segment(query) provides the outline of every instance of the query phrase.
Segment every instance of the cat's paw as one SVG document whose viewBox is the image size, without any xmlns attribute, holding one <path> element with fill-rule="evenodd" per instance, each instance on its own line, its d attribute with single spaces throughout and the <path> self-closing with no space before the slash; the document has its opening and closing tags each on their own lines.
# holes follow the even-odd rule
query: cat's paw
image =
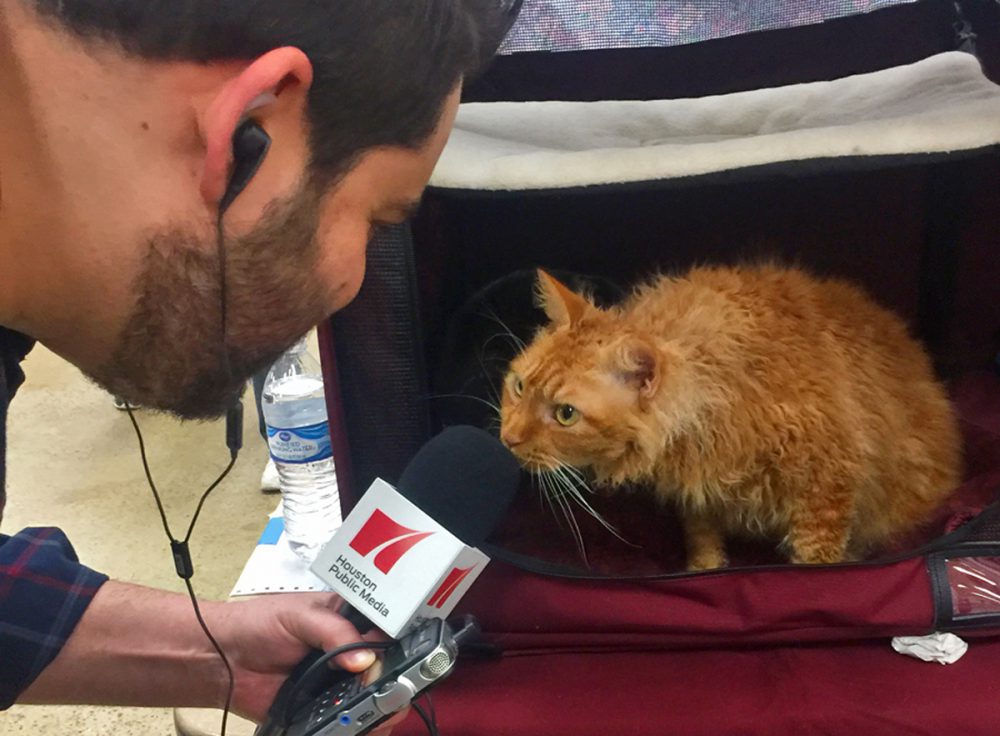
<svg viewBox="0 0 1000 736">
<path fill-rule="evenodd" d="M 686 568 L 688 572 L 698 572 L 712 570 L 726 567 L 728 564 L 728 560 L 725 554 L 721 552 L 703 552 L 693 556 L 688 559 Z"/>
<path fill-rule="evenodd" d="M 793 564 L 835 564 L 854 560 L 847 555 L 841 546 L 825 546 L 819 545 L 809 546 L 803 545 L 793 550 L 790 559 Z"/>
</svg>

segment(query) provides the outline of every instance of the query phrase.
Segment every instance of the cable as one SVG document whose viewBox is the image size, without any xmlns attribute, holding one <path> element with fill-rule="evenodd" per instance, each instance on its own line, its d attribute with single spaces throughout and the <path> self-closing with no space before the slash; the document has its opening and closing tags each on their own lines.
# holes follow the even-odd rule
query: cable
<svg viewBox="0 0 1000 736">
<path fill-rule="evenodd" d="M 242 442 L 242 434 L 236 434 L 235 424 L 242 426 L 242 405 L 240 401 L 227 413 L 227 444 L 230 450 L 230 460 L 216 480 L 202 493 L 183 540 L 176 539 L 172 533 L 161 498 L 152 476 L 143 436 L 131 406 L 126 401 L 126 409 L 137 437 L 144 471 L 155 500 L 163 527 L 169 540 L 177 574 L 184 581 L 197 621 L 225 667 L 228 679 L 227 692 L 220 729 L 220 736 L 226 736 L 228 720 L 235 689 L 235 677 L 230 661 L 205 622 L 191 580 L 194 570 L 189 548 L 189 543 L 203 507 L 208 497 L 227 476 L 235 465 Z M 222 348 L 222 364 L 228 378 L 233 377 L 226 340 L 227 332 L 227 302 L 226 265 L 222 211 L 217 219 L 217 249 L 220 273 L 220 341 Z"/>
<path fill-rule="evenodd" d="M 153 479 L 147 456 L 144 439 L 131 406 L 126 401 L 126 410 L 137 436 L 143 468 L 149 485 L 152 491 L 161 520 L 171 546 L 177 573 L 184 580 L 198 623 L 224 664 L 228 677 L 227 695 L 222 720 L 220 736 L 226 736 L 227 721 L 234 693 L 235 678 L 230 662 L 204 620 L 190 579 L 194 572 L 188 546 L 194 527 L 203 505 L 209 494 L 222 482 L 232 469 L 236 461 L 235 452 L 224 470 L 202 495 L 183 541 L 176 539 L 171 531 L 160 495 Z"/>
<path fill-rule="evenodd" d="M 220 736 L 226 736 L 228 717 L 234 695 L 235 679 L 231 663 L 209 628 L 202 615 L 194 589 L 190 581 L 195 571 L 189 549 L 189 543 L 203 507 L 208 497 L 227 476 L 235 465 L 242 443 L 243 409 L 239 397 L 226 413 L 226 442 L 230 452 L 230 461 L 218 477 L 202 494 L 190 521 L 184 540 L 179 540 L 172 534 L 161 498 L 152 476 L 143 436 L 130 404 L 126 401 L 125 407 L 136 434 L 145 475 L 154 497 L 164 530 L 168 538 L 177 574 L 184 582 L 193 606 L 195 616 L 204 633 L 224 664 L 228 677 L 227 694 L 221 722 Z M 233 373 L 227 341 L 228 332 L 227 323 L 228 319 L 225 236 L 223 218 L 229 203 L 224 200 L 220 205 L 216 221 L 216 247 L 219 267 L 220 301 L 220 335 L 221 363 L 227 380 L 232 383 Z"/>
<path fill-rule="evenodd" d="M 201 497 L 189 525 L 187 533 L 183 541 L 185 545 L 190 541 L 195 525 L 198 519 L 204 504 L 210 494 L 227 476 L 234 466 L 237 458 L 234 454 L 226 467 L 221 474 L 205 491 Z"/>
<path fill-rule="evenodd" d="M 440 733 L 435 722 L 436 720 L 432 713 L 430 714 L 419 704 L 415 702 L 411 704 L 414 711 L 415 711 L 424 723 L 430 736 L 440 736 Z"/>
<path fill-rule="evenodd" d="M 225 249 L 225 236 L 223 220 L 224 212 L 220 210 L 216 221 L 217 253 L 219 264 L 220 288 L 220 318 L 222 358 L 223 367 L 228 378 L 232 378 L 232 370 L 227 342 L 227 314 L 228 310 L 227 303 L 227 261 Z"/>
<path fill-rule="evenodd" d="M 436 712 L 431 694 L 427 693 L 424 697 L 430 717 L 436 728 Z"/>
<path fill-rule="evenodd" d="M 194 609 L 195 615 L 203 631 L 222 661 L 226 669 L 228 678 L 227 694 L 224 706 L 220 731 L 220 736 L 226 736 L 228 716 L 231 709 L 235 686 L 235 677 L 230 663 L 222 648 L 212 634 L 202 616 L 193 587 L 189 579 L 185 579 L 185 584 Z"/>
<path fill-rule="evenodd" d="M 300 693 L 310 681 L 315 678 L 316 673 L 326 668 L 327 663 L 332 659 L 347 652 L 365 649 L 386 650 L 393 646 L 396 642 L 375 642 L 361 641 L 339 647 L 326 652 L 317 658 L 298 679 L 289 691 L 286 700 L 282 722 L 282 726 L 286 728 L 290 725 L 294 717 L 294 711 L 297 706 L 297 700 Z"/>
<path fill-rule="evenodd" d="M 230 452 L 230 461 L 213 483 L 209 485 L 200 498 L 189 524 L 183 541 L 176 539 L 171 531 L 161 498 L 152 476 L 143 436 L 130 404 L 126 400 L 126 409 L 136 434 L 145 475 L 154 497 L 162 523 L 170 544 L 176 572 L 184 582 L 190 598 L 197 621 L 222 661 L 228 676 L 227 694 L 220 729 L 220 736 L 226 736 L 228 717 L 235 691 L 235 677 L 230 661 L 210 630 L 202 615 L 196 594 L 190 581 L 194 573 L 193 561 L 190 554 L 189 543 L 203 507 L 208 497 L 227 476 L 235 465 L 242 443 L 242 403 L 239 399 L 226 413 L 226 439 Z M 223 218 L 226 208 L 221 206 L 216 221 L 216 247 L 219 266 L 220 288 L 220 340 L 222 364 L 226 377 L 231 380 L 233 375 L 227 342 L 227 291 L 225 239 Z"/>
</svg>

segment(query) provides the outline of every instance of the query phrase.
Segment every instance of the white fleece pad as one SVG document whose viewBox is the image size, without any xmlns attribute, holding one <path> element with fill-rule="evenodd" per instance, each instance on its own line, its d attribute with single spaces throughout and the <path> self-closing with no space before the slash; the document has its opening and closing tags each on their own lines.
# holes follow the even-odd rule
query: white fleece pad
<svg viewBox="0 0 1000 736">
<path fill-rule="evenodd" d="M 551 189 L 668 179 L 707 174 L 767 164 L 823 158 L 935 153 L 970 150 L 1000 143 L 1000 87 L 987 80 L 973 55 L 951 51 L 905 66 L 836 80 L 692 99 L 641 101 L 474 103 L 461 105 L 454 132 L 432 177 L 432 187 L 472 190 L 516 190 Z"/>
</svg>

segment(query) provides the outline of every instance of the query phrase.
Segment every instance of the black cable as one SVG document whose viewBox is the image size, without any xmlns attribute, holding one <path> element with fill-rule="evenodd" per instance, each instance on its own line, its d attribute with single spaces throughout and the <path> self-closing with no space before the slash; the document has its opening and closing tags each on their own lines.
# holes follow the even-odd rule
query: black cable
<svg viewBox="0 0 1000 736">
<path fill-rule="evenodd" d="M 426 702 L 428 711 L 432 721 L 436 726 L 436 712 L 431 694 L 427 693 L 423 698 Z"/>
<path fill-rule="evenodd" d="M 227 721 L 234 693 L 235 678 L 230 662 L 210 630 L 202 615 L 197 598 L 190 580 L 194 571 L 187 545 L 201 509 L 209 494 L 222 482 L 232 469 L 236 461 L 235 454 L 222 472 L 203 494 L 190 524 L 187 535 L 183 541 L 177 540 L 172 533 L 160 495 L 153 479 L 147 456 L 144 439 L 131 407 L 126 401 L 126 410 L 133 426 L 138 440 L 143 468 L 174 555 L 175 565 L 179 576 L 184 580 L 198 623 L 225 666 L 228 677 L 227 695 L 222 720 L 220 736 L 226 736 Z"/>
<path fill-rule="evenodd" d="M 153 493 L 154 497 L 161 519 L 164 529 L 169 540 L 173 542 L 174 540 L 160 496 L 153 480 L 148 462 L 144 441 L 138 424 L 133 413 L 133 409 L 130 403 L 126 399 L 125 404 L 126 411 L 130 419 L 137 437 L 143 466 L 147 481 Z"/>
<path fill-rule="evenodd" d="M 183 540 L 176 539 L 172 533 L 160 495 L 153 479 L 147 456 L 144 439 L 131 407 L 126 401 L 126 409 L 137 436 L 145 475 L 153 494 L 162 523 L 170 544 L 178 576 L 183 579 L 191 601 L 195 616 L 202 630 L 222 661 L 228 677 L 227 692 L 220 729 L 220 736 L 226 736 L 228 720 L 235 688 L 235 678 L 230 661 L 203 618 L 197 598 L 190 579 L 195 574 L 188 546 L 203 507 L 208 497 L 228 475 L 236 463 L 239 448 L 230 444 L 230 461 L 222 472 L 204 492 L 200 498 Z M 227 376 L 231 378 L 232 372 L 226 340 L 227 332 L 227 302 L 226 265 L 222 211 L 217 219 L 217 250 L 220 273 L 220 341 L 222 348 L 222 363 Z"/>
<path fill-rule="evenodd" d="M 210 494 L 226 477 L 235 465 L 237 457 L 234 453 L 230 461 L 219 477 L 207 488 L 201 497 L 190 522 L 187 533 L 183 541 L 186 545 L 190 541 L 195 525 L 198 519 L 204 504 Z"/>
<path fill-rule="evenodd" d="M 328 662 L 334 658 L 348 652 L 366 649 L 385 650 L 393 646 L 396 642 L 374 642 L 362 641 L 345 645 L 326 652 L 315 660 L 298 679 L 289 691 L 286 699 L 282 725 L 286 728 L 291 724 L 294 717 L 294 710 L 298 705 L 297 701 L 300 693 L 321 670 L 325 669 Z"/>
<path fill-rule="evenodd" d="M 430 736 L 440 736 L 440 734 L 433 716 L 428 714 L 420 704 L 415 702 L 411 704 L 414 711 L 415 711 L 424 723 Z"/>
<path fill-rule="evenodd" d="M 169 541 L 177 574 L 183 579 L 189 595 L 197 621 L 223 663 L 228 676 L 227 694 L 221 722 L 220 736 L 226 736 L 227 724 L 235 687 L 235 677 L 230 661 L 211 632 L 202 615 L 196 594 L 190 581 L 195 571 L 188 546 L 206 499 L 228 475 L 236 463 L 242 442 L 242 403 L 238 398 L 235 405 L 228 410 L 226 420 L 226 439 L 231 455 L 229 463 L 217 478 L 204 492 L 200 498 L 183 540 L 176 539 L 172 533 L 160 495 L 153 479 L 142 434 L 131 405 L 126 400 L 125 406 L 138 440 L 145 475 L 154 497 L 164 529 Z M 216 220 L 216 247 L 219 266 L 220 298 L 220 341 L 222 369 L 230 382 L 233 376 L 227 341 L 228 300 L 227 295 L 225 236 L 223 219 L 228 202 L 220 206 Z"/>
<path fill-rule="evenodd" d="M 227 314 L 228 310 L 227 303 L 227 261 L 225 249 L 225 236 L 223 218 L 225 210 L 220 210 L 216 221 L 217 249 L 217 256 L 219 263 L 220 289 L 220 320 L 221 338 L 220 343 L 222 350 L 222 363 L 226 376 L 231 379 L 233 375 L 227 341 Z"/>
<path fill-rule="evenodd" d="M 203 631 L 222 661 L 226 669 L 228 678 L 227 694 L 224 706 L 220 732 L 220 736 L 226 736 L 228 716 L 230 711 L 234 694 L 235 679 L 231 664 L 228 658 L 208 627 L 202 616 L 195 592 L 189 579 L 184 580 L 192 603 L 195 615 Z"/>
</svg>

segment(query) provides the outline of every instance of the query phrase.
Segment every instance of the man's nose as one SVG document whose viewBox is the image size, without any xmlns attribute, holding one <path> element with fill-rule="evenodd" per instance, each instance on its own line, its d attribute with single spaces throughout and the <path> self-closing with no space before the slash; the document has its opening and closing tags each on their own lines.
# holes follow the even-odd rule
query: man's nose
<svg viewBox="0 0 1000 736">
<path fill-rule="evenodd" d="M 345 233 L 342 238 L 323 237 L 320 241 L 321 248 L 317 264 L 314 268 L 314 277 L 325 290 L 325 308 L 328 315 L 343 308 L 356 297 L 361 287 L 366 268 L 366 241 L 356 237 L 351 233 Z"/>
</svg>

